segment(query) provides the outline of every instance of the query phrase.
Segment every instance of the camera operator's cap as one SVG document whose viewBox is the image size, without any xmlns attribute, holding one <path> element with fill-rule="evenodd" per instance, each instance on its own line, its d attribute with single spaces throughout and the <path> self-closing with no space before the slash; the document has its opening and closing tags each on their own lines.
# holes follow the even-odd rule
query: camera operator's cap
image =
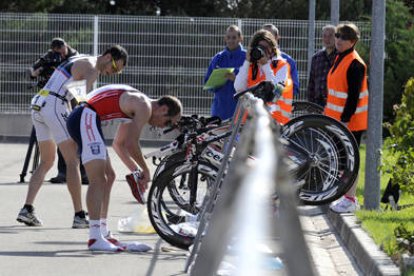
<svg viewBox="0 0 414 276">
<path fill-rule="evenodd" d="M 60 48 L 64 46 L 65 44 L 66 46 L 66 42 L 61 38 L 54 38 L 51 43 L 51 49 L 58 48 Z"/>
</svg>

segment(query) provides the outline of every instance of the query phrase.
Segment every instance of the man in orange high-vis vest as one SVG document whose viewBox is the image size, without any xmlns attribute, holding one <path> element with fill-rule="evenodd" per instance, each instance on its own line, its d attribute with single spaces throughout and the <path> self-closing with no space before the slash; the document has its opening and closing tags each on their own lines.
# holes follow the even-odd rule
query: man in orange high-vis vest
<svg viewBox="0 0 414 276">
<path fill-rule="evenodd" d="M 367 129 L 368 107 L 368 94 L 367 67 L 364 62 L 356 51 L 355 46 L 359 38 L 359 31 L 355 24 L 349 23 L 337 25 L 335 36 L 335 46 L 338 53 L 334 63 L 327 76 L 327 86 L 328 92 L 327 103 L 325 107 L 325 115 L 335 118 L 345 124 L 353 134 L 356 140 L 358 145 L 360 145 L 362 133 Z M 357 200 L 355 196 L 356 192 L 357 179 L 354 184 L 344 196 L 331 204 L 330 209 L 338 213 L 354 212 L 358 206 Z"/>
<path fill-rule="evenodd" d="M 269 110 L 274 118 L 281 124 L 285 124 L 290 120 L 292 111 L 293 89 L 293 83 L 290 74 L 290 67 L 286 60 L 281 57 L 275 40 L 272 34 L 266 30 L 259 30 L 254 34 L 249 47 L 245 62 L 240 69 L 235 81 L 234 87 L 238 93 L 263 81 L 272 81 L 279 89 L 281 94 L 277 101 L 272 103 L 268 103 Z"/>
</svg>

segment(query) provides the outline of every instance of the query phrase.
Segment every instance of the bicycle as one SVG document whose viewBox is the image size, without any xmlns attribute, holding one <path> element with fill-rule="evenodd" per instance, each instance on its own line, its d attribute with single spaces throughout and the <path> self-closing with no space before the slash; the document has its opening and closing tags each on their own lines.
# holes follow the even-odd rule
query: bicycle
<svg viewBox="0 0 414 276">
<path fill-rule="evenodd" d="M 303 115 L 314 114 L 323 114 L 324 110 L 323 107 L 317 104 L 303 100 L 297 100 L 293 102 L 292 107 L 292 118 L 295 118 Z"/>
<path fill-rule="evenodd" d="M 180 140 L 172 142 L 169 146 L 164 147 L 162 152 L 170 154 L 161 160 L 154 175 L 152 184 L 148 197 L 148 211 L 151 222 L 159 235 L 168 242 L 181 248 L 187 248 L 192 244 L 197 217 L 205 196 L 209 196 L 210 188 L 214 182 L 223 156 L 220 140 L 230 135 L 229 123 L 225 122 L 216 127 L 204 128 L 202 124 L 193 123 L 193 129 L 189 130 Z M 352 135 L 345 126 L 333 119 L 322 115 L 313 114 L 301 116 L 293 119 L 281 129 L 281 139 L 288 141 L 285 145 L 287 159 L 296 166 L 290 171 L 298 188 L 298 195 L 303 204 L 324 204 L 332 201 L 343 195 L 355 181 L 359 166 L 359 154 L 357 145 Z M 176 226 L 189 221 L 195 226 L 184 230 Z M 159 151 L 146 156 L 156 156 L 160 159 L 163 155 Z"/>
</svg>

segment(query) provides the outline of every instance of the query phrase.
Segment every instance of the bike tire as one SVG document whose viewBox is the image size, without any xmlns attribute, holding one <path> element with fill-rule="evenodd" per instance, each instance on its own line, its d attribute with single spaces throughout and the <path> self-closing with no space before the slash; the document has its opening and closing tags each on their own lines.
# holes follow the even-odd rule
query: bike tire
<svg viewBox="0 0 414 276">
<path fill-rule="evenodd" d="M 175 226 L 185 222 L 185 214 L 188 210 L 182 209 L 183 200 L 179 205 L 173 197 L 177 195 L 171 195 L 171 186 L 182 176 L 189 173 L 191 169 L 191 165 L 186 168 L 183 162 L 178 162 L 159 173 L 156 179 L 155 178 L 149 191 L 147 206 L 149 218 L 155 230 L 160 237 L 172 245 L 184 249 L 188 249 L 189 246 L 193 244 L 194 236 L 190 236 L 177 230 Z M 206 182 L 203 187 L 205 187 L 208 193 L 208 188 L 215 180 L 218 169 L 209 163 L 204 161 L 199 161 L 197 174 L 198 172 L 199 176 L 198 179 L 204 178 Z M 204 198 L 199 198 L 198 203 L 202 204 Z M 202 186 L 198 183 L 198 190 Z"/>
<path fill-rule="evenodd" d="M 320 105 L 310 102 L 302 100 L 298 100 L 293 102 L 292 107 L 292 118 L 295 118 L 303 115 L 312 114 L 323 114 L 324 110 Z"/>
<path fill-rule="evenodd" d="M 283 126 L 281 136 L 290 142 L 287 146 L 289 149 L 289 144 L 301 147 L 307 152 L 307 158 L 308 165 L 301 175 L 296 175 L 295 180 L 298 184 L 302 182 L 301 187 L 298 192 L 300 200 L 305 204 L 312 205 L 317 205 L 329 203 L 337 199 L 346 193 L 353 184 L 357 177 L 359 168 L 359 148 L 352 133 L 340 122 L 332 118 L 323 115 L 312 114 L 301 116 L 293 119 Z"/>
<path fill-rule="evenodd" d="M 185 159 L 185 151 L 183 150 L 167 156 L 163 158 L 157 166 L 155 171 L 153 175 L 153 179 L 154 179 L 163 171 L 169 168 L 170 166 L 180 162 L 183 162 Z"/>
</svg>

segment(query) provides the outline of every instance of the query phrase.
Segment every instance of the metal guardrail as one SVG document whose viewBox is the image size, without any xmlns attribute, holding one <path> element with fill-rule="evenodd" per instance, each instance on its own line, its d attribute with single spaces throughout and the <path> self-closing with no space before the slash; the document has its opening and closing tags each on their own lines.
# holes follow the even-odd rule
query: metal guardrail
<svg viewBox="0 0 414 276">
<path fill-rule="evenodd" d="M 226 254 L 229 245 L 235 237 L 239 242 L 236 259 L 237 263 L 234 275 L 259 275 L 263 267 L 263 261 L 266 256 L 256 250 L 258 244 L 263 243 L 265 237 L 275 240 L 278 236 L 280 241 L 279 246 L 283 253 L 283 273 L 290 275 L 314 275 L 314 269 L 310 261 L 300 224 L 297 210 L 294 189 L 289 180 L 288 170 L 283 160 L 283 154 L 273 120 L 266 110 L 262 100 L 258 99 L 247 93 L 240 99 L 236 114 L 233 120 L 232 135 L 226 143 L 225 150 L 225 159 L 219 173 L 208 203 L 203 211 L 197 235 L 191 252 L 186 264 L 185 270 L 190 271 L 190 275 L 216 275 L 218 269 Z M 272 199 L 276 192 L 279 197 L 281 203 L 275 205 Z M 241 129 L 242 122 L 248 112 L 249 118 Z M 237 147 L 231 157 L 237 139 Z M 275 215 L 275 207 L 280 210 Z M 240 135 L 240 139 L 235 138 Z"/>
</svg>

